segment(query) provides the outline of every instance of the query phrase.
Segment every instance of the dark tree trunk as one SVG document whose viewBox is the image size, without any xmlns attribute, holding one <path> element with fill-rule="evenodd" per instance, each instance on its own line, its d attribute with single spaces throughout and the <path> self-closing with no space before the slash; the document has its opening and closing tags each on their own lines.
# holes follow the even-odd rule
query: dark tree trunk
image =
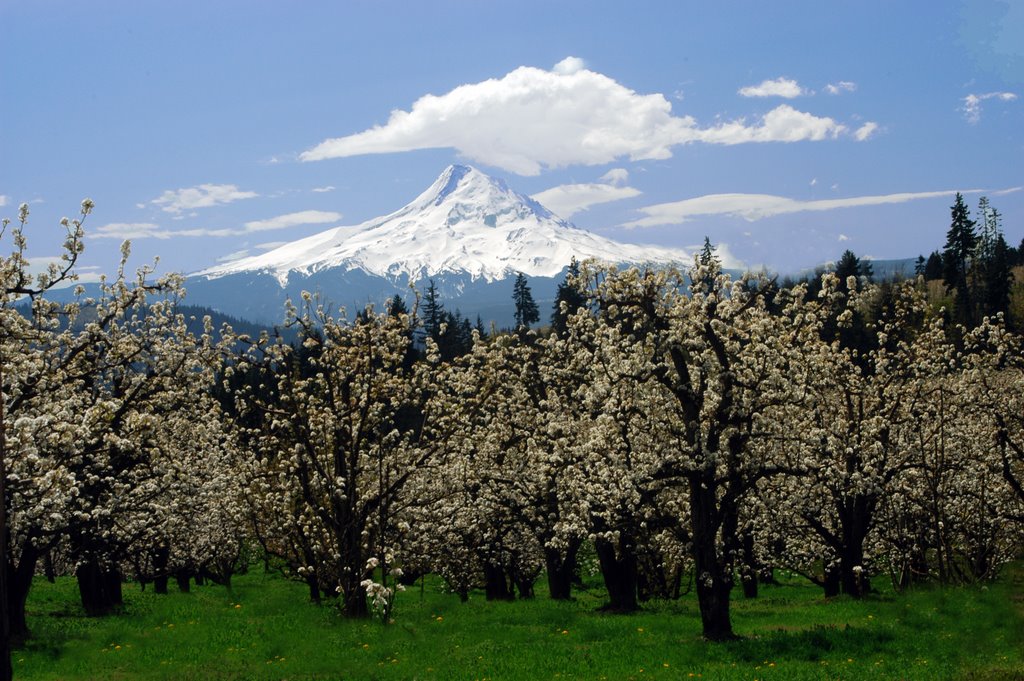
<svg viewBox="0 0 1024 681">
<path fill-rule="evenodd" d="M 310 600 L 317 605 L 321 605 L 321 590 L 320 590 L 317 577 L 313 574 L 307 574 L 305 580 L 309 590 Z"/>
<path fill-rule="evenodd" d="M 534 590 L 534 580 L 521 575 L 516 575 L 514 579 L 518 593 L 520 599 L 532 599 L 535 597 Z"/>
<path fill-rule="evenodd" d="M 841 572 L 838 566 L 833 565 L 824 567 L 824 573 L 822 583 L 825 597 L 830 598 L 838 596 L 841 591 Z"/>
<path fill-rule="evenodd" d="M 167 570 L 169 559 L 169 547 L 159 547 L 153 551 L 154 583 L 154 592 L 165 596 L 168 592 L 168 584 L 169 576 Z"/>
<path fill-rule="evenodd" d="M 32 547 L 30 542 L 26 542 L 26 546 L 22 552 L 20 561 L 17 566 L 13 566 L 9 560 L 6 569 L 6 582 L 7 620 L 9 642 L 14 645 L 19 645 L 26 640 L 29 634 L 27 624 L 25 608 L 39 556 L 38 551 Z"/>
<path fill-rule="evenodd" d="M 574 579 L 577 566 L 577 558 L 580 542 L 574 539 L 570 541 L 564 559 L 559 551 L 545 548 L 545 559 L 550 598 L 556 600 L 567 600 L 571 598 L 571 589 Z"/>
<path fill-rule="evenodd" d="M 206 582 L 205 576 L 202 569 L 194 574 L 194 579 L 196 586 L 204 586 Z"/>
<path fill-rule="evenodd" d="M 755 555 L 754 537 L 752 532 L 745 532 L 742 537 L 743 555 L 743 559 L 740 569 L 742 587 L 745 598 L 750 599 L 757 598 L 759 589 L 759 577 L 760 567 L 757 562 Z"/>
<path fill-rule="evenodd" d="M 52 549 L 45 552 L 44 557 L 44 575 L 48 582 L 51 584 L 55 583 L 55 576 L 56 578 L 52 555 Z"/>
<path fill-rule="evenodd" d="M 183 593 L 189 593 L 192 575 L 191 571 L 184 570 L 180 570 L 175 572 L 174 576 L 179 589 Z"/>
<path fill-rule="evenodd" d="M 602 575 L 608 593 L 609 603 L 601 609 L 624 614 L 638 610 L 638 578 L 637 561 L 634 548 L 625 537 L 620 538 L 618 553 L 612 543 L 604 539 L 596 539 L 595 546 Z"/>
<path fill-rule="evenodd" d="M 366 590 L 357 582 L 343 586 L 342 594 L 343 600 L 341 611 L 343 616 L 353 619 L 364 618 L 368 617 L 370 613 L 368 606 Z"/>
<path fill-rule="evenodd" d="M 716 485 L 713 472 L 690 479 L 690 489 L 693 555 L 695 562 L 695 580 L 704 638 L 710 641 L 722 641 L 735 639 L 730 620 L 730 594 L 733 584 L 732 566 L 718 552 L 716 538 L 722 520 L 735 519 L 736 513 L 727 509 L 720 511 Z M 723 530 L 725 544 L 735 544 L 735 535 Z"/>
<path fill-rule="evenodd" d="M 120 607 L 123 603 L 121 587 L 121 576 L 116 567 L 102 567 L 96 559 L 90 559 L 80 565 L 76 571 L 76 575 L 82 604 L 88 616 L 92 617 L 108 615 Z"/>
<path fill-rule="evenodd" d="M 503 567 L 489 562 L 484 562 L 485 592 L 487 601 L 496 600 L 514 600 L 515 596 L 514 593 L 510 587 Z"/>
</svg>

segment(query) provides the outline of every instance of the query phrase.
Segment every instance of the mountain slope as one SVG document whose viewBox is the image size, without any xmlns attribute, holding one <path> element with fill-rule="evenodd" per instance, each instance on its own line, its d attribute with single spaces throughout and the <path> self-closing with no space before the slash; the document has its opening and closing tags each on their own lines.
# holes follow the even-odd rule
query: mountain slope
<svg viewBox="0 0 1024 681">
<path fill-rule="evenodd" d="M 266 253 L 210 268 L 196 275 L 211 278 L 242 272 L 270 272 L 283 286 L 293 272 L 308 276 L 329 268 L 358 269 L 367 273 L 392 279 L 405 278 L 415 281 L 441 274 L 467 274 L 472 279 L 501 280 L 520 271 L 529 276 L 554 277 L 575 257 L 580 260 L 592 257 L 611 262 L 652 263 L 689 262 L 689 256 L 683 251 L 623 244 L 582 230 L 560 219 L 537 202 L 508 188 L 504 183 L 468 166 L 450 166 L 415 200 L 394 213 L 351 227 L 338 227 L 280 247 Z"/>
<path fill-rule="evenodd" d="M 689 265 L 690 257 L 685 251 L 620 243 L 586 231 L 564 221 L 536 201 L 514 191 L 504 183 L 468 166 L 450 166 L 418 197 L 396 212 L 350 227 L 336 227 L 258 255 L 215 266 L 191 275 L 186 283 L 189 303 L 206 305 L 234 315 L 265 323 L 280 322 L 286 297 L 296 301 L 302 290 L 316 291 L 334 305 L 344 305 L 351 309 L 373 304 L 379 308 L 396 293 L 408 300 L 410 283 L 424 290 L 427 279 L 433 279 L 448 308 L 503 325 L 512 323 L 511 280 L 520 271 L 529 277 L 537 303 L 544 309 L 554 297 L 554 291 L 571 259 L 595 258 L 615 264 Z"/>
</svg>

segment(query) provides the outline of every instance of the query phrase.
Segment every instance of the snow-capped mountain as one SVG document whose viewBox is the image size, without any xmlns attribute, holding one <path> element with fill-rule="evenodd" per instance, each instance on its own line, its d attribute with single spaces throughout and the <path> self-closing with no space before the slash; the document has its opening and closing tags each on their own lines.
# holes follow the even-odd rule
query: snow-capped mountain
<svg viewBox="0 0 1024 681">
<path fill-rule="evenodd" d="M 262 272 L 271 274 L 283 285 L 295 274 L 308 276 L 330 268 L 358 269 L 367 273 L 392 279 L 403 277 L 416 281 L 443 274 L 457 273 L 492 282 L 523 272 L 527 276 L 555 277 L 572 259 L 596 258 L 610 262 L 651 263 L 689 262 L 686 252 L 620 243 L 577 228 L 561 219 L 535 201 L 508 188 L 505 183 L 468 166 L 449 166 L 425 192 L 396 212 L 352 227 L 337 227 L 264 253 L 207 269 L 196 276 L 215 278 L 239 272 Z"/>
<path fill-rule="evenodd" d="M 583 230 L 563 220 L 532 199 L 510 189 L 505 183 L 469 166 L 450 166 L 417 198 L 394 213 L 350 227 L 336 227 L 258 255 L 223 264 L 190 275 L 187 284 L 189 303 L 206 305 L 237 316 L 265 322 L 280 321 L 285 298 L 296 299 L 301 290 L 318 291 L 332 303 L 361 307 L 369 302 L 379 306 L 396 293 L 406 297 L 410 281 L 422 288 L 432 278 L 451 309 L 458 308 L 467 316 L 475 313 L 504 325 L 511 316 L 511 281 L 519 271 L 528 276 L 538 305 L 553 300 L 555 289 L 571 259 L 595 258 L 618 264 L 688 264 L 691 258 L 685 251 L 620 243 Z"/>
</svg>

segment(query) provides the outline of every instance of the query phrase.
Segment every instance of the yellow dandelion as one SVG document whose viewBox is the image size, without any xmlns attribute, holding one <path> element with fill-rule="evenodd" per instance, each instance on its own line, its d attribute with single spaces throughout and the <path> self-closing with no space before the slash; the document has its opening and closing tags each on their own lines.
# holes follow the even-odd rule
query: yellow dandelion
<svg viewBox="0 0 1024 681">
<path fill-rule="evenodd" d="M 116 650 L 121 650 L 121 646 L 119 645 L 115 645 L 114 648 Z"/>
<path fill-rule="evenodd" d="M 569 633 L 568 630 L 562 630 L 561 633 L 563 635 L 567 635 Z"/>
<path fill-rule="evenodd" d="M 241 604 L 237 604 L 233 607 L 236 609 L 240 609 L 242 606 Z"/>
<path fill-rule="evenodd" d="M 637 630 L 637 632 L 642 633 L 644 632 L 644 628 L 642 627 L 638 627 Z"/>
<path fill-rule="evenodd" d="M 671 665 L 667 662 L 664 662 L 663 665 L 664 668 L 669 668 L 670 666 Z"/>
</svg>

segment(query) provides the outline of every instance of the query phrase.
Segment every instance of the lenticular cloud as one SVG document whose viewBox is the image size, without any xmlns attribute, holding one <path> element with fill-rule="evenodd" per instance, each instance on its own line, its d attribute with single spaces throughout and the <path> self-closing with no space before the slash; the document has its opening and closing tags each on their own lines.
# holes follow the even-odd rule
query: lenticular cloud
<svg viewBox="0 0 1024 681">
<path fill-rule="evenodd" d="M 817 140 L 838 135 L 846 129 L 830 118 L 821 118 L 786 107 L 781 117 L 776 109 L 768 113 L 752 128 L 740 120 L 702 130 L 692 116 L 674 116 L 669 102 L 661 93 L 641 95 L 609 77 L 585 68 L 583 61 L 571 56 L 550 70 L 522 66 L 499 78 L 463 85 L 441 95 L 424 95 L 408 111 L 394 110 L 386 123 L 352 135 L 326 140 L 299 156 L 303 161 L 434 148 L 453 148 L 469 159 L 522 175 L 538 175 L 543 168 L 604 164 L 622 158 L 636 160 L 669 158 L 673 146 L 698 141 L 723 144 L 748 142 Z"/>
</svg>

